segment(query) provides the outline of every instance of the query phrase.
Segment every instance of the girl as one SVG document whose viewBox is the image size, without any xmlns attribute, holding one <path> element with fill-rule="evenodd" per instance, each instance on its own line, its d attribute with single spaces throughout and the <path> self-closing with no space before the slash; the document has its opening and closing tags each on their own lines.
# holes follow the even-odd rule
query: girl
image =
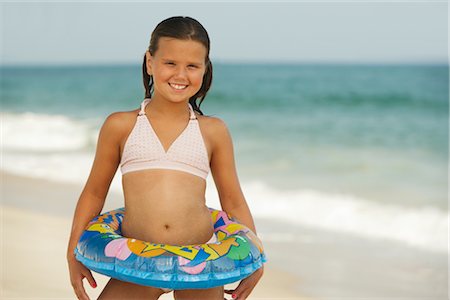
<svg viewBox="0 0 450 300">
<path fill-rule="evenodd" d="M 256 233 L 253 220 L 239 183 L 235 166 L 232 141 L 225 123 L 219 118 L 204 116 L 200 109 L 200 105 L 210 87 L 212 79 L 212 65 L 209 59 L 210 42 L 207 32 L 199 22 L 189 17 L 173 17 L 160 22 L 152 33 L 149 47 L 145 54 L 143 65 L 143 78 L 145 90 L 145 98 L 138 109 L 126 112 L 117 112 L 108 116 L 100 130 L 95 158 L 89 177 L 76 206 L 67 254 L 71 282 L 78 299 L 89 299 L 81 281 L 86 277 L 92 287 L 96 287 L 96 283 L 90 271 L 74 258 L 74 249 L 89 220 L 101 213 L 109 187 L 118 167 L 121 166 L 125 208 L 125 213 L 122 223 L 122 232 L 124 236 L 152 242 L 177 245 L 206 243 L 214 238 L 210 214 L 205 203 L 206 178 L 210 170 L 217 187 L 222 209 L 235 217 Z M 223 287 L 200 290 L 174 290 L 174 299 L 224 299 L 224 292 L 231 294 L 233 299 L 246 299 L 264 273 L 262 267 L 241 282 L 235 290 L 224 291 Z M 124 282 L 111 278 L 100 295 L 99 299 L 158 299 L 166 290 Z"/>
</svg>

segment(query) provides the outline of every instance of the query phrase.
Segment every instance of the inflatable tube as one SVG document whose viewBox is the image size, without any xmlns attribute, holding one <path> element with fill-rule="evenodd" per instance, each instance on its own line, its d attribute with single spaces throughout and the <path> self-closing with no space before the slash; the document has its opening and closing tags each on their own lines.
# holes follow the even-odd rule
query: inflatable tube
<svg viewBox="0 0 450 300">
<path fill-rule="evenodd" d="M 248 276 L 261 267 L 266 260 L 261 241 L 250 229 L 239 223 L 225 212 L 209 208 L 214 226 L 214 232 L 218 242 L 205 244 L 177 246 L 165 244 L 158 244 L 121 236 L 121 224 L 125 210 L 121 208 L 97 216 L 90 222 L 80 238 L 74 251 L 77 260 L 93 271 L 121 280 L 143 285 L 176 290 L 185 289 L 202 289 L 220 286 L 240 280 Z"/>
</svg>

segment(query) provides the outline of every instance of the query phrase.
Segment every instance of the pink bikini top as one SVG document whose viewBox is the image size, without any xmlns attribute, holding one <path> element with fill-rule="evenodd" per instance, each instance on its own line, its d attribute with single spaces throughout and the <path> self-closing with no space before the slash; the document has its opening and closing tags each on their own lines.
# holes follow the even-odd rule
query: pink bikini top
<svg viewBox="0 0 450 300">
<path fill-rule="evenodd" d="M 120 164 L 122 175 L 129 172 L 150 169 L 169 169 L 187 172 L 200 177 L 206 179 L 210 170 L 208 155 L 204 141 L 202 137 L 197 118 L 194 113 L 192 106 L 188 103 L 190 114 L 190 118 L 186 127 L 170 146 L 166 153 L 163 146 L 151 125 L 145 113 L 145 106 L 151 101 L 147 97 L 141 104 L 141 108 L 134 127 L 128 137 L 125 144 Z"/>
</svg>

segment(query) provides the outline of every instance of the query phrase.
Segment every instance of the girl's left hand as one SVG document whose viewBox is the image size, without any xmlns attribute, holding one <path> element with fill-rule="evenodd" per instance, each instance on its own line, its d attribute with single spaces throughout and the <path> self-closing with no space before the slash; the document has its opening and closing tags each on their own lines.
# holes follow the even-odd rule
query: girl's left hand
<svg viewBox="0 0 450 300">
<path fill-rule="evenodd" d="M 263 266 L 257 270 L 252 274 L 248 277 L 242 280 L 239 284 L 236 289 L 232 290 L 224 290 L 225 293 L 230 294 L 232 295 L 232 299 L 236 300 L 245 300 L 250 294 L 262 276 L 264 271 L 264 266 Z"/>
</svg>

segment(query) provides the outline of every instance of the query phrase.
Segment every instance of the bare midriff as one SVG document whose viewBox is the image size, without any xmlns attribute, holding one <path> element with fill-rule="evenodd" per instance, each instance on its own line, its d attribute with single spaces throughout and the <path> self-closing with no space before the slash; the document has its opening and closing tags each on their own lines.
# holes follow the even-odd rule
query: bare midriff
<svg viewBox="0 0 450 300">
<path fill-rule="evenodd" d="M 202 178 L 182 171 L 163 169 L 151 169 L 126 173 L 122 177 L 122 181 L 125 203 L 125 212 L 122 224 L 122 232 L 123 236 L 150 242 L 174 245 L 200 244 L 208 242 L 213 233 L 213 226 L 210 213 L 205 202 L 206 181 Z"/>
</svg>

